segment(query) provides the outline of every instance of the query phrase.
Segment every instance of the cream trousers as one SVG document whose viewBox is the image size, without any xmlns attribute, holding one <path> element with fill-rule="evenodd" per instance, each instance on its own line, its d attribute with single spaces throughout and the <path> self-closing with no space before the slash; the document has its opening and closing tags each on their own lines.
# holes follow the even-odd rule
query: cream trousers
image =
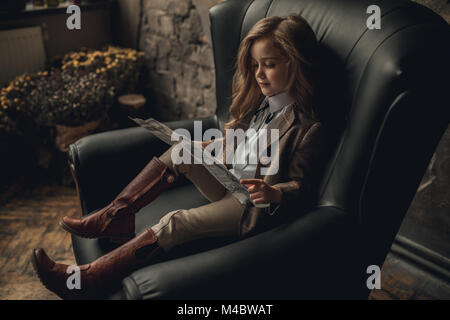
<svg viewBox="0 0 450 320">
<path fill-rule="evenodd" d="M 171 158 L 172 147 L 158 158 L 164 163 L 177 175 L 184 174 L 211 203 L 196 208 L 176 210 L 168 213 L 160 219 L 159 223 L 151 227 L 158 238 L 158 245 L 166 251 L 177 245 L 194 240 L 204 238 L 222 236 L 240 237 L 241 224 L 241 220 L 246 208 L 208 172 L 202 164 L 184 164 L 174 165 Z"/>
</svg>

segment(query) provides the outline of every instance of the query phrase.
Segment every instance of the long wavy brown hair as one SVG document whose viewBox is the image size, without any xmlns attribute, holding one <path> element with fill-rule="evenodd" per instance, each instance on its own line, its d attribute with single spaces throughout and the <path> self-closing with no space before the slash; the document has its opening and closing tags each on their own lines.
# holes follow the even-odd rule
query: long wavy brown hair
<svg viewBox="0 0 450 320">
<path fill-rule="evenodd" d="M 251 29 L 241 43 L 238 52 L 235 72 L 232 81 L 232 103 L 229 109 L 231 120 L 225 124 L 225 129 L 234 129 L 238 128 L 247 129 L 252 116 L 261 103 L 264 97 L 255 78 L 255 71 L 251 59 L 251 48 L 254 42 L 263 39 L 270 39 L 281 55 L 290 61 L 291 70 L 287 91 L 296 101 L 296 111 L 300 118 L 316 119 L 316 113 L 313 100 L 315 92 L 316 76 L 316 65 L 315 60 L 318 45 L 315 34 L 305 19 L 297 15 L 283 16 L 274 16 L 261 19 Z"/>
</svg>

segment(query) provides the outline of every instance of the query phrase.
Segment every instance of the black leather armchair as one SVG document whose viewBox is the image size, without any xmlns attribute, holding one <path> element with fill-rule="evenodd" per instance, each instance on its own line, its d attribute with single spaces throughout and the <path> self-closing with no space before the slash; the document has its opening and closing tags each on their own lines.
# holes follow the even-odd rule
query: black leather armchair
<svg viewBox="0 0 450 320">
<path fill-rule="evenodd" d="M 370 265 L 382 265 L 434 151 L 449 122 L 449 113 L 444 80 L 449 74 L 449 25 L 431 10 L 409 1 L 386 0 L 378 1 L 352 0 L 228 0 L 210 9 L 211 29 L 216 69 L 217 107 L 216 116 L 203 120 L 203 128 L 222 127 L 227 120 L 230 102 L 233 67 L 240 41 L 255 22 L 266 16 L 300 14 L 310 23 L 321 45 L 323 103 L 336 115 L 344 115 L 345 124 L 336 134 L 336 144 L 321 183 L 319 200 L 315 209 L 293 221 L 238 242 L 214 238 L 208 243 L 194 243 L 176 249 L 170 258 L 139 270 L 123 279 L 122 286 L 106 298 L 148 299 L 229 299 L 368 298 L 366 269 Z M 69 157 L 78 189 L 84 215 L 108 204 L 137 174 L 154 155 L 159 155 L 167 146 L 142 128 L 138 127 L 87 136 L 70 146 Z M 207 201 L 188 183 L 181 183 L 141 210 L 137 215 L 137 232 L 157 222 L 162 215 L 177 208 L 201 205 Z M 83 239 L 73 236 L 73 247 L 77 263 L 88 263 L 111 250 L 111 245 L 98 240 Z M 366 8 L 373 3 L 381 8 L 381 29 L 368 30 Z M 183 127 L 193 131 L 193 120 L 170 122 L 172 128 Z"/>
</svg>

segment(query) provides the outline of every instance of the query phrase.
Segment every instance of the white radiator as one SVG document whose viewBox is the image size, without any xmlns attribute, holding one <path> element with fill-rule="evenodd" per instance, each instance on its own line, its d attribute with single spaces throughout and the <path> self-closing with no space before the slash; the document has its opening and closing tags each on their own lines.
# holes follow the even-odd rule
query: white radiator
<svg viewBox="0 0 450 320">
<path fill-rule="evenodd" d="M 17 76 L 26 72 L 33 73 L 44 70 L 46 57 L 41 28 L 40 26 L 34 26 L 25 28 L 6 30 L 0 30 L 0 86 L 2 87 Z"/>
</svg>

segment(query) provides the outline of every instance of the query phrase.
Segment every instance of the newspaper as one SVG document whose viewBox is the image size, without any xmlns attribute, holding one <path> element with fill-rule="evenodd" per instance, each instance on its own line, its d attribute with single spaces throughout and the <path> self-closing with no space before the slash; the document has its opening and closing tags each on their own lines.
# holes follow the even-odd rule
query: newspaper
<svg viewBox="0 0 450 320">
<path fill-rule="evenodd" d="M 186 148 L 183 149 L 183 152 L 188 151 L 193 158 L 197 160 L 197 163 L 201 163 L 213 176 L 243 204 L 251 203 L 251 199 L 246 187 L 240 183 L 240 182 L 227 168 L 224 164 L 214 162 L 214 157 L 208 152 L 203 152 L 201 145 L 194 143 L 186 136 L 182 136 L 160 122 L 152 118 L 149 118 L 145 120 L 137 118 L 128 117 L 142 127 L 148 130 L 162 141 L 170 145 L 180 142 L 186 144 Z M 193 156 L 191 150 L 191 145 L 195 150 Z M 202 155 L 203 159 L 198 157 L 198 155 Z M 199 147 L 202 150 L 198 150 Z"/>
</svg>

